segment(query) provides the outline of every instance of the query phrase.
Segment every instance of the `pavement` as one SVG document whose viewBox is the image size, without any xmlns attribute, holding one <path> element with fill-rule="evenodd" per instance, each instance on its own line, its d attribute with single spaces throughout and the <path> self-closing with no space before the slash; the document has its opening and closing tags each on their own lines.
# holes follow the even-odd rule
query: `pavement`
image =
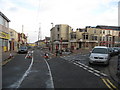
<svg viewBox="0 0 120 90">
<path fill-rule="evenodd" d="M 7 63 L 8 61 L 9 63 L 9 59 L 15 56 L 16 54 L 17 56 L 17 52 L 15 51 L 9 51 L 5 52 L 2 52 L 2 61 L 0 62 L 0 66 L 2 64 L 3 65 Z M 11 55 L 11 56 L 10 57 L 10 55 Z"/>
</svg>

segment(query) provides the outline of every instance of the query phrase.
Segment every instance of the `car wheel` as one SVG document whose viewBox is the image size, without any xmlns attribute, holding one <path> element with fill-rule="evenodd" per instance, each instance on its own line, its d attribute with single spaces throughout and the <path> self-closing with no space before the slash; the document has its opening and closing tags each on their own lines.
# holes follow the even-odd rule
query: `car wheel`
<svg viewBox="0 0 120 90">
<path fill-rule="evenodd" d="M 93 65 L 92 64 L 89 60 L 89 65 Z"/>
<path fill-rule="evenodd" d="M 109 61 L 106 61 L 108 62 L 104 65 L 108 66 L 109 65 Z"/>
</svg>

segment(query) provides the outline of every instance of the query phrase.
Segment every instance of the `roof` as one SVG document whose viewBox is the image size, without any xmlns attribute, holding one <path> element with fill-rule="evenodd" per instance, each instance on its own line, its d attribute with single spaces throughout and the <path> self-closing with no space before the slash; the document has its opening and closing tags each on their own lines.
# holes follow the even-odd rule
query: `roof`
<svg viewBox="0 0 120 90">
<path fill-rule="evenodd" d="M 107 48 L 109 47 L 103 46 L 96 46 L 93 48 Z"/>
<path fill-rule="evenodd" d="M 0 15 L 9 22 L 11 21 L 0 11 Z"/>
</svg>

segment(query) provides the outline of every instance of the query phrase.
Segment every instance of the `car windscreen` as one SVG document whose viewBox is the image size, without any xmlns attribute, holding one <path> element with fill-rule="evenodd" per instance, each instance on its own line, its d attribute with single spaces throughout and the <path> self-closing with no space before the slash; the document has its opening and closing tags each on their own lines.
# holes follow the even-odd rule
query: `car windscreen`
<svg viewBox="0 0 120 90">
<path fill-rule="evenodd" d="M 20 47 L 20 49 L 27 49 L 27 47 Z"/>
<path fill-rule="evenodd" d="M 107 54 L 108 53 L 107 49 L 103 48 L 94 48 L 92 52 L 93 53 Z"/>
</svg>

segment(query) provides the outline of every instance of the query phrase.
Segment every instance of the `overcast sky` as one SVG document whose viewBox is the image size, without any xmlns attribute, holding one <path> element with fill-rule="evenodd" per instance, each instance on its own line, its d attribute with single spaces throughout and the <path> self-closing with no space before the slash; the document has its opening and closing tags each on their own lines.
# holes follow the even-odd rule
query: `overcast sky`
<svg viewBox="0 0 120 90">
<path fill-rule="evenodd" d="M 46 36 L 50 36 L 50 30 L 52 26 L 51 23 L 55 24 L 53 25 L 60 24 L 66 24 L 70 25 L 73 29 L 79 28 L 83 28 L 86 26 L 106 25 L 117 26 L 118 24 L 118 1 L 120 0 L 0 0 L 0 11 L 6 15 L 11 21 L 10 23 L 10 27 L 18 32 L 22 32 L 22 25 L 24 25 L 24 33 L 27 34 L 28 34 L 28 42 L 33 42 L 37 41 L 38 37 L 38 35 L 39 25 L 41 28 L 42 39 Z"/>
</svg>

